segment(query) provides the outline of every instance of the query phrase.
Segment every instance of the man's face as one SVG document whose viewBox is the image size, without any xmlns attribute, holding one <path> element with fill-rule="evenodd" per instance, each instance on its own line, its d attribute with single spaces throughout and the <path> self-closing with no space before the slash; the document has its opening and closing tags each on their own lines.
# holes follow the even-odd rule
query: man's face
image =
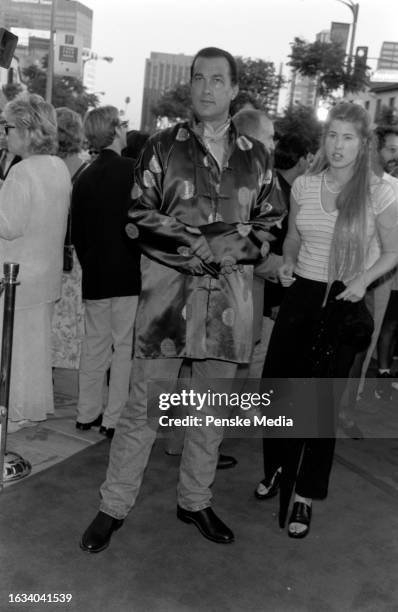
<svg viewBox="0 0 398 612">
<path fill-rule="evenodd" d="M 385 138 L 384 146 L 380 150 L 380 155 L 382 164 L 385 171 L 390 174 L 394 172 L 398 166 L 398 135 L 392 134 L 388 134 Z"/>
<path fill-rule="evenodd" d="M 118 136 L 120 144 L 122 151 L 127 145 L 127 137 L 128 125 L 128 121 L 123 119 L 121 116 L 119 119 L 118 125 L 116 128 L 116 135 Z"/>
<path fill-rule="evenodd" d="M 223 57 L 216 57 L 212 58 L 198 57 L 195 62 L 193 70 L 191 85 L 191 93 L 193 108 L 197 116 L 200 120 L 212 123 L 221 123 L 225 121 L 229 114 L 230 103 L 236 96 L 238 92 L 238 86 L 231 83 L 230 68 L 227 59 Z"/>
</svg>

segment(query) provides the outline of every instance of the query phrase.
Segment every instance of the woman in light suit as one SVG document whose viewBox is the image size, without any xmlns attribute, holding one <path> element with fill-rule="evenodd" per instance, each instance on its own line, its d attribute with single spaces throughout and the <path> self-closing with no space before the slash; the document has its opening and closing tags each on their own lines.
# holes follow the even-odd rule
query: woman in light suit
<svg viewBox="0 0 398 612">
<path fill-rule="evenodd" d="M 12 167 L 0 191 L 0 268 L 5 261 L 17 262 L 20 266 L 16 299 L 8 426 L 10 432 L 24 426 L 44 420 L 54 411 L 51 360 L 51 321 L 54 302 L 59 298 L 63 257 L 63 247 L 71 186 L 70 175 L 64 162 L 54 155 L 57 148 L 57 122 L 54 108 L 37 95 L 23 94 L 7 104 L 4 110 L 5 123 L 3 127 L 7 137 L 8 151 L 23 158 L 19 163 Z"/>
</svg>

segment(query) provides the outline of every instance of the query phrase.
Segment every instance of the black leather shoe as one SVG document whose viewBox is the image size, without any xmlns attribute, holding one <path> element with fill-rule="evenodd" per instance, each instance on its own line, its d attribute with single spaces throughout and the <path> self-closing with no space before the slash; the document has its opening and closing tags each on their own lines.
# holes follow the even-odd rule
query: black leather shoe
<svg viewBox="0 0 398 612">
<path fill-rule="evenodd" d="M 108 428 L 104 426 L 101 426 L 99 430 L 99 433 L 105 436 L 109 439 L 112 439 L 114 435 L 115 431 L 115 428 Z"/>
<path fill-rule="evenodd" d="M 86 552 L 95 553 L 101 552 L 109 546 L 110 540 L 113 532 L 119 529 L 123 524 L 123 519 L 116 519 L 105 513 L 100 511 L 82 536 L 80 543 L 80 548 Z"/>
<path fill-rule="evenodd" d="M 217 516 L 210 506 L 200 511 L 189 511 L 177 506 L 177 517 L 185 523 L 192 523 L 196 525 L 203 536 L 212 541 L 218 543 L 230 543 L 234 541 L 234 534 Z"/>
<path fill-rule="evenodd" d="M 220 454 L 218 458 L 217 469 L 224 469 L 233 468 L 237 464 L 237 460 L 234 457 L 226 455 Z"/>
<path fill-rule="evenodd" d="M 298 539 L 303 538 L 307 536 L 309 532 L 312 514 L 312 506 L 308 505 L 303 502 L 294 502 L 293 509 L 291 515 L 289 519 L 288 529 L 288 533 L 289 537 Z M 290 523 L 299 523 L 307 528 L 300 532 L 294 532 L 290 531 Z"/>
<path fill-rule="evenodd" d="M 88 430 L 92 427 L 100 426 L 102 422 L 102 414 L 100 414 L 96 419 L 90 422 L 86 423 L 82 423 L 78 421 L 76 421 L 76 428 L 83 431 Z"/>
<path fill-rule="evenodd" d="M 281 473 L 278 471 L 276 471 L 270 482 L 264 479 L 258 484 L 254 492 L 255 497 L 260 500 L 267 500 L 272 498 L 276 496 L 279 490 L 280 484 Z"/>
</svg>

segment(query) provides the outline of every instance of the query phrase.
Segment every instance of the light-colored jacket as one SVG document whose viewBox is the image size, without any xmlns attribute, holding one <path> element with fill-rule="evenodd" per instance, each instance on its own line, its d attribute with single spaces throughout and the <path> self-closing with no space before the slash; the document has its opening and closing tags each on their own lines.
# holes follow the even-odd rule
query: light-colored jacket
<svg viewBox="0 0 398 612">
<path fill-rule="evenodd" d="M 64 162 L 55 156 L 45 155 L 32 155 L 12 167 L 0 191 L 0 276 L 4 262 L 17 262 L 20 266 L 18 278 L 20 284 L 16 292 L 16 307 L 28 307 L 39 304 L 55 301 L 60 295 L 61 277 L 63 261 L 63 248 L 71 188 L 70 175 Z"/>
</svg>

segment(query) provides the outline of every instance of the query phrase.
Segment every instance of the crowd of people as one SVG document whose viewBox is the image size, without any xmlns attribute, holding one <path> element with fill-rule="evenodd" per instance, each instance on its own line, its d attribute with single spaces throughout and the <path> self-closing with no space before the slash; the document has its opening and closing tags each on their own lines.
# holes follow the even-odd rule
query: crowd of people
<svg viewBox="0 0 398 612">
<path fill-rule="evenodd" d="M 76 429 L 96 428 L 112 441 L 99 512 L 82 536 L 80 547 L 91 554 L 105 549 L 135 503 L 157 431 L 149 417 L 150 381 L 188 379 L 196 392 L 205 385 L 228 392 L 238 380 L 242 388 L 252 379 L 341 379 L 349 382 L 335 392 L 335 403 L 317 408 L 334 413 L 337 403 L 344 431 L 359 434 L 350 408 L 360 394 L 372 354 L 377 346 L 378 372 L 377 398 L 389 398 L 398 385 L 391 378 L 398 320 L 398 178 L 398 128 L 390 126 L 372 131 L 370 118 L 363 106 L 342 101 L 331 108 L 319 140 L 303 128 L 286 130 L 245 98 L 238 109 L 238 67 L 231 53 L 211 46 L 198 52 L 191 65 L 192 118 L 150 136 L 128 130 L 116 107 L 104 106 L 90 110 L 83 119 L 68 107 L 55 109 L 36 94 L 24 94 L 9 102 L 3 111 L 0 198 L 0 260 L 20 263 L 20 286 L 17 290 L 8 427 L 9 432 L 43 421 L 54 411 L 52 367 L 78 369 L 79 383 Z M 257 500 L 268 500 L 280 492 L 279 524 L 284 528 L 294 492 L 293 506 L 288 522 L 288 536 L 303 539 L 310 530 L 313 500 L 326 498 L 336 438 L 330 432 L 322 437 L 263 438 L 264 475 L 254 491 Z M 206 401 L 200 409 L 207 426 L 192 425 L 173 432 L 170 452 L 181 455 L 177 492 L 177 518 L 196 526 L 204 537 L 216 543 L 233 543 L 234 533 L 213 511 L 211 486 L 217 469 L 236 466 L 236 458 L 219 454 L 224 430 L 214 423 L 215 407 Z M 82 156 L 83 140 L 96 155 L 90 162 Z"/>
</svg>

